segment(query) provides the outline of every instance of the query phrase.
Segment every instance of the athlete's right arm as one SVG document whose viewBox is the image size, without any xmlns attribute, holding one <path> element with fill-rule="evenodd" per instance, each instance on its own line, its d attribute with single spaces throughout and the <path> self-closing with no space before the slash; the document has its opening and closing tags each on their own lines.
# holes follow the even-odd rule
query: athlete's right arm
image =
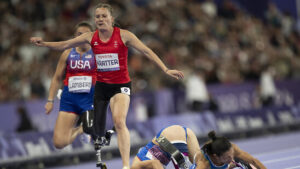
<svg viewBox="0 0 300 169">
<path fill-rule="evenodd" d="M 52 79 L 49 91 L 49 94 L 47 103 L 45 104 L 45 108 L 46 114 L 48 114 L 52 111 L 53 107 L 54 98 L 57 91 L 60 85 L 60 83 L 63 77 L 65 71 L 66 65 L 66 61 L 70 52 L 70 50 L 67 50 L 62 53 L 62 54 L 57 65 L 57 67 L 54 75 Z"/>
<path fill-rule="evenodd" d="M 93 36 L 93 32 L 88 32 L 69 40 L 56 42 L 46 42 L 40 37 L 31 37 L 30 39 L 31 43 L 35 44 L 36 46 L 47 47 L 56 50 L 65 50 L 69 48 L 73 48 L 81 45 L 86 43 L 90 44 L 91 40 Z"/>
<path fill-rule="evenodd" d="M 194 164 L 196 164 L 196 168 L 194 169 L 210 169 L 210 167 L 209 163 L 205 158 L 203 154 L 202 155 L 201 151 L 198 151 L 195 155 Z"/>
</svg>

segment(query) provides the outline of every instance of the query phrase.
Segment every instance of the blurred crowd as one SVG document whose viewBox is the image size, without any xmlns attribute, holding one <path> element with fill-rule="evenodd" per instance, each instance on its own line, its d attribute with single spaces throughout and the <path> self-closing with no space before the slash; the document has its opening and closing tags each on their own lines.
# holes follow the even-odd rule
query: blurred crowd
<svg viewBox="0 0 300 169">
<path fill-rule="evenodd" d="M 113 0 L 109 1 L 87 0 L 53 0 L 49 1 L 31 0 L 1 0 L 0 5 L 0 55 L 0 102 L 23 99 L 45 98 L 61 52 L 33 46 L 29 41 L 30 36 L 41 36 L 47 41 L 54 41 L 65 40 L 73 37 L 74 27 L 80 21 L 87 20 L 93 23 L 93 7 L 100 2 L 106 2 L 112 5 L 115 11 L 116 25 L 133 32 L 159 56 L 165 62 L 168 67 L 183 70 L 187 78 L 193 73 L 200 70 L 206 84 L 215 83 L 231 84 L 259 79 L 263 71 L 271 67 L 274 72 L 274 79 L 299 78 L 300 74 L 300 37 L 295 25 L 296 21 L 290 14 L 280 11 L 274 4 L 270 3 L 263 18 L 257 18 L 229 0 L 225 0 L 218 6 L 211 0 Z M 146 58 L 133 50 L 129 50 L 129 63 L 134 92 L 149 90 L 154 90 L 165 87 L 184 86 L 184 83 L 176 82 L 167 76 Z"/>
</svg>

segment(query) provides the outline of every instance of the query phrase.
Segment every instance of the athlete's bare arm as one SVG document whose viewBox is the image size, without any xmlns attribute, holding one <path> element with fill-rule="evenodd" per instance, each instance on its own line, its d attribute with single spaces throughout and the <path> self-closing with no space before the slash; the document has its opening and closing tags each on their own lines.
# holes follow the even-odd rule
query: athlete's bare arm
<svg viewBox="0 0 300 169">
<path fill-rule="evenodd" d="M 195 156 L 195 159 L 194 159 L 197 166 L 196 169 L 210 169 L 210 167 L 209 163 L 202 153 L 200 152 L 202 151 L 198 151 Z"/>
<path fill-rule="evenodd" d="M 181 71 L 175 70 L 169 70 L 157 55 L 149 48 L 142 42 L 132 33 L 126 30 L 121 29 L 121 36 L 122 40 L 126 46 L 131 47 L 132 47 L 142 53 L 148 58 L 152 61 L 156 63 L 164 72 L 173 77 L 177 79 L 183 79 L 184 77 L 183 73 Z"/>
<path fill-rule="evenodd" d="M 70 48 L 69 50 L 64 51 L 61 56 L 57 65 L 57 67 L 54 75 L 52 79 L 49 91 L 48 101 L 45 106 L 46 114 L 48 114 L 52 111 L 53 107 L 53 102 L 49 102 L 49 101 L 53 101 L 56 93 L 59 87 L 59 85 L 63 77 L 66 66 L 66 61 L 70 52 Z"/>
<path fill-rule="evenodd" d="M 50 49 L 59 50 L 64 50 L 69 48 L 73 48 L 84 44 L 90 44 L 91 40 L 93 36 L 94 32 L 87 32 L 75 38 L 69 40 L 56 42 L 46 42 L 40 37 L 31 37 L 30 39 L 31 43 L 33 43 L 38 46 L 52 48 Z"/>
<path fill-rule="evenodd" d="M 232 145 L 234 149 L 234 156 L 239 158 L 253 165 L 259 169 L 266 169 L 266 167 L 257 159 L 253 157 L 253 156 L 246 152 L 240 149 L 236 144 L 232 143 Z"/>
</svg>

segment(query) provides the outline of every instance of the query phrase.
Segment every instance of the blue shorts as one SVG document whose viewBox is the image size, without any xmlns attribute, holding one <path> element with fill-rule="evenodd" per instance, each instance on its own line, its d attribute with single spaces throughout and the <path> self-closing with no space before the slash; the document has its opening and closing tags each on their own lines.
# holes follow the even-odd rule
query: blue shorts
<svg viewBox="0 0 300 169">
<path fill-rule="evenodd" d="M 72 93 L 68 91 L 68 86 L 64 86 L 64 88 L 61 96 L 60 105 L 59 111 L 71 112 L 80 115 L 85 111 L 93 109 L 93 103 L 94 91 L 95 89 L 93 85 L 89 93 Z"/>
<path fill-rule="evenodd" d="M 171 155 L 168 153 L 164 151 L 157 145 L 156 145 L 151 141 L 145 146 L 141 148 L 140 149 L 138 153 L 137 152 L 137 157 L 142 161 L 150 160 L 155 159 L 159 160 L 165 167 L 168 165 L 171 160 Z"/>
<path fill-rule="evenodd" d="M 142 161 L 150 160 L 155 159 L 159 160 L 162 165 L 163 163 L 164 168 L 168 165 L 170 161 L 172 161 L 175 168 L 177 167 L 178 169 L 178 165 L 174 163 L 173 159 L 171 158 L 171 154 L 162 150 L 159 146 L 155 144 L 151 141 L 145 146 L 141 148 L 137 154 L 137 157 Z M 185 161 L 185 163 L 189 166 L 191 166 L 192 165 L 188 158 L 188 153 L 187 144 L 185 143 L 174 141 L 172 144 L 181 152 L 184 157 Z M 183 151 L 185 152 L 182 152 Z"/>
</svg>

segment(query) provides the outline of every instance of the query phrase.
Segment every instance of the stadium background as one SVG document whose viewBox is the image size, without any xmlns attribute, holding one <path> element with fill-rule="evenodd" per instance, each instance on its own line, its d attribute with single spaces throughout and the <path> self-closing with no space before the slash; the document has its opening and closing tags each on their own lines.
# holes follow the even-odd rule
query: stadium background
<svg viewBox="0 0 300 169">
<path fill-rule="evenodd" d="M 127 121 L 131 134 L 133 156 L 139 147 L 151 139 L 159 129 L 170 124 L 180 124 L 189 127 L 195 131 L 201 144 L 205 141 L 207 132 L 213 129 L 231 139 L 244 139 L 276 137 L 281 138 L 290 138 L 269 149 L 279 149 L 280 146 L 288 144 L 290 148 L 299 148 L 299 144 L 289 143 L 295 140 L 286 135 L 292 132 L 295 136 L 299 134 L 300 104 L 299 76 L 300 72 L 300 36 L 299 11 L 299 1 L 293 0 L 286 1 L 282 0 L 165 0 L 117 0 L 107 1 L 85 0 L 53 0 L 49 1 L 31 0 L 1 0 L 0 5 L 0 41 L 0 102 L 0 168 L 45 168 L 69 165 L 96 161 L 92 145 L 84 144 L 78 139 L 72 145 L 61 151 L 55 150 L 51 142 L 52 133 L 58 110 L 59 101 L 55 99 L 55 108 L 49 117 L 45 115 L 43 109 L 47 96 L 49 85 L 61 52 L 33 46 L 29 41 L 30 36 L 41 36 L 48 41 L 57 41 L 71 38 L 75 26 L 79 21 L 88 20 L 93 24 L 93 7 L 100 2 L 107 2 L 113 6 L 118 26 L 133 32 L 146 44 L 158 54 L 168 67 L 182 70 L 185 74 L 185 79 L 179 82 L 165 76 L 155 65 L 135 51 L 129 50 L 129 67 L 133 86 L 133 94 Z M 115 137 L 111 146 L 105 149 L 103 153 L 104 159 L 120 162 Z M 193 98 L 186 93 L 207 93 Z M 112 126 L 110 115 L 108 121 L 108 128 Z M 250 151 L 249 146 L 244 147 Z"/>
</svg>

